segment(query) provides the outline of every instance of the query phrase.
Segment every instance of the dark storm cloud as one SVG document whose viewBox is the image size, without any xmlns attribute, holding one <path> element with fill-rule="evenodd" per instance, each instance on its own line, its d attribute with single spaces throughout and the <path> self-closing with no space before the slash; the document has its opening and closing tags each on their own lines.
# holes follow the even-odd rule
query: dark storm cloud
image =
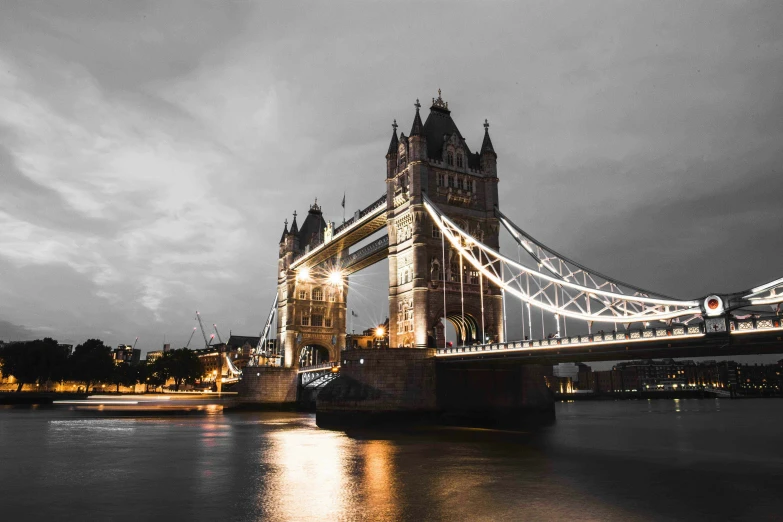
<svg viewBox="0 0 783 522">
<path fill-rule="evenodd" d="M 156 348 L 165 333 L 174 344 L 187 341 L 196 308 L 224 329 L 247 335 L 258 331 L 273 296 L 278 242 L 284 219 L 319 198 L 328 218 L 339 222 L 344 191 L 348 214 L 376 199 L 384 190 L 384 158 L 394 117 L 407 135 L 416 98 L 425 103 L 440 87 L 469 146 L 478 149 L 486 117 L 498 155 L 502 208 L 521 226 L 545 242 L 596 269 L 663 292 L 687 296 L 745 287 L 781 275 L 779 234 L 783 124 L 783 4 L 775 2 L 546 2 L 493 4 L 232 3 L 8 3 L 0 21 L 0 166 L 6 190 L 0 197 L 0 272 L 13 281 L 0 287 L 0 314 L 13 323 L 54 329 L 76 338 L 99 334 L 112 344 L 139 337 L 144 349 Z M 362 329 L 386 316 L 385 265 L 357 277 L 349 306 L 364 308 Z"/>
</svg>

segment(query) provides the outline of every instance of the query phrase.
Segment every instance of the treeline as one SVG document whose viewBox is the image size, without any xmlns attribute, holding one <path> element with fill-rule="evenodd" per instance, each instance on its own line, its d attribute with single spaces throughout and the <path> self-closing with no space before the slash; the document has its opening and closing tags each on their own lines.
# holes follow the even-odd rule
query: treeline
<svg viewBox="0 0 783 522">
<path fill-rule="evenodd" d="M 45 384 L 49 382 L 73 381 L 84 384 L 85 391 L 89 392 L 91 386 L 97 384 L 114 384 L 119 393 L 119 386 L 134 386 L 136 383 L 154 387 L 161 386 L 173 378 L 176 391 L 184 383 L 193 384 L 202 376 L 203 366 L 196 353 L 185 348 L 166 352 L 159 358 L 152 362 L 143 361 L 135 366 L 123 361 L 116 365 L 111 353 L 111 349 L 98 339 L 91 339 L 79 345 L 70 353 L 68 347 L 60 346 L 56 340 L 49 338 L 40 340 L 21 342 L 0 346 L 0 366 L 3 374 L 13 376 L 17 382 L 17 391 L 21 391 L 25 384 Z"/>
</svg>

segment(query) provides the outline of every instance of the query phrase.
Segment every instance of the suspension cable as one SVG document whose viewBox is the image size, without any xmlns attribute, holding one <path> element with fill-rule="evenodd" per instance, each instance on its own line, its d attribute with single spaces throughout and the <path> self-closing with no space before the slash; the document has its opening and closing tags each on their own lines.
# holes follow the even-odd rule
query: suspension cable
<svg viewBox="0 0 783 522">
<path fill-rule="evenodd" d="M 483 286 L 483 275 L 479 271 L 480 294 L 481 314 L 481 336 L 482 336 L 480 344 L 486 344 L 485 326 L 484 311 Z"/>
<path fill-rule="evenodd" d="M 467 329 L 465 321 L 464 304 L 464 287 L 463 289 L 464 277 L 463 264 L 462 253 L 459 256 L 460 280 L 461 311 L 462 323 L 463 330 L 462 333 L 462 345 L 465 346 L 466 334 L 466 329 Z"/>
<path fill-rule="evenodd" d="M 443 280 L 443 304 L 444 308 L 443 313 L 443 325 L 444 345 L 444 349 L 447 348 L 447 330 L 446 325 L 447 321 L 446 298 L 446 274 L 445 249 L 445 235 L 442 230 L 440 231 L 442 242 L 442 259 L 443 263 L 441 272 Z"/>
</svg>

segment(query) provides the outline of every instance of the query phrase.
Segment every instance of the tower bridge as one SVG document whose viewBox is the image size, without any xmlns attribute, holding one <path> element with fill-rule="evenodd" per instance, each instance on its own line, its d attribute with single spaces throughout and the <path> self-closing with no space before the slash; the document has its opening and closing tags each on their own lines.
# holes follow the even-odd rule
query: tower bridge
<svg viewBox="0 0 783 522">
<path fill-rule="evenodd" d="M 780 305 L 783 300 L 783 278 L 742 292 L 712 294 L 692 299 L 678 299 L 622 282 L 561 255 L 520 228 L 499 209 L 497 158 L 485 119 L 482 146 L 474 153 L 468 146 L 439 91 L 423 123 L 418 99 L 409 136 L 397 131 L 396 119 L 386 157 L 386 193 L 339 226 L 325 220 L 316 199 L 300 228 L 295 212 L 290 230 L 286 222 L 279 244 L 278 291 L 262 339 L 243 378 L 246 398 L 258 402 L 291 402 L 304 392 L 318 392 L 318 424 L 343 423 L 365 415 L 457 411 L 476 417 L 491 412 L 495 418 L 552 410 L 537 364 L 659 357 L 688 357 L 780 352 L 783 345 Z M 346 350 L 346 307 L 350 275 L 384 259 L 389 259 L 389 350 Z M 507 339 L 506 304 L 513 299 L 522 304 L 522 340 Z M 500 228 L 505 229 L 528 260 L 513 259 L 500 252 Z M 533 312 L 557 332 L 539 340 L 533 335 Z M 265 353 L 266 337 L 277 331 L 278 354 Z M 447 341 L 445 322 L 451 322 L 457 337 L 454 344 Z M 387 234 L 352 251 L 360 243 L 385 228 Z"/>
</svg>

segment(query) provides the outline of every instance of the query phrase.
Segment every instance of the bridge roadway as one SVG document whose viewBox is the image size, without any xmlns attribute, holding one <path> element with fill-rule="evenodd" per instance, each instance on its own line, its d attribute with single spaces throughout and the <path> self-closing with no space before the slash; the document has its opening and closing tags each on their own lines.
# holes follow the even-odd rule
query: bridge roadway
<svg viewBox="0 0 783 522">
<path fill-rule="evenodd" d="M 336 228 L 331 239 L 320 244 L 294 259 L 291 268 L 296 270 L 302 268 L 311 268 L 327 261 L 386 226 L 386 205 L 387 197 L 384 195 L 367 207 L 359 212 L 352 218 Z M 387 241 L 387 249 L 388 253 L 388 238 Z"/>
<path fill-rule="evenodd" d="M 783 324 L 779 315 L 758 318 L 730 319 L 728 332 L 705 333 L 703 323 L 692 325 L 675 325 L 667 327 L 639 329 L 631 329 L 625 332 L 613 332 L 574 336 L 556 339 L 532 340 L 437 349 L 436 356 L 438 363 L 466 363 L 484 361 L 504 361 L 529 364 L 555 364 L 563 362 L 581 362 L 660 358 L 711 357 L 783 353 Z"/>
</svg>

